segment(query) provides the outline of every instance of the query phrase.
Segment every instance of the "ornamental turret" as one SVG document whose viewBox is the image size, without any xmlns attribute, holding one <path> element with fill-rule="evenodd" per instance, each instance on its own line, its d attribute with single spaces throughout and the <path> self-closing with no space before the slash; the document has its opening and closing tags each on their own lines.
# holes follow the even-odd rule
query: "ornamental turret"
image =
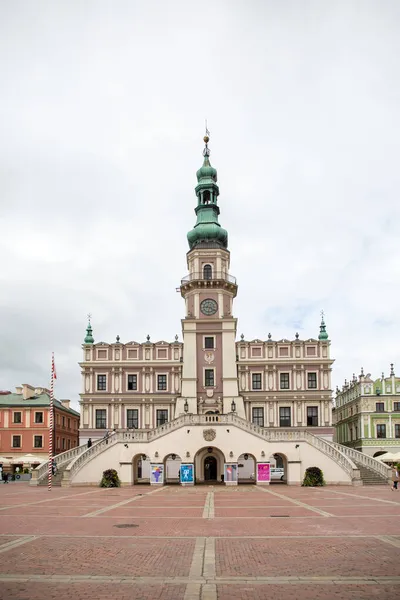
<svg viewBox="0 0 400 600">
<path fill-rule="evenodd" d="M 203 153 L 204 159 L 202 167 L 197 172 L 197 179 L 198 183 L 195 189 L 198 201 L 195 211 L 197 217 L 197 221 L 193 229 L 187 234 L 190 250 L 202 243 L 211 243 L 222 248 L 227 249 L 228 243 L 228 234 L 226 230 L 221 227 L 218 221 L 218 216 L 220 212 L 217 202 L 219 192 L 219 188 L 217 184 L 217 170 L 211 166 L 209 157 L 211 152 L 208 147 L 209 135 L 204 136 L 205 147 Z"/>
</svg>

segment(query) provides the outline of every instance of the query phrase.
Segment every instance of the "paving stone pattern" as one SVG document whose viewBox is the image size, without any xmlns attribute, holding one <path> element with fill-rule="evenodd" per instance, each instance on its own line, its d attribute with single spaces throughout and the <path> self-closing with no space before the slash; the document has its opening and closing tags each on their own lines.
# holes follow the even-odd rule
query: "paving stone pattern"
<svg viewBox="0 0 400 600">
<path fill-rule="evenodd" d="M 398 599 L 400 586 L 400 492 L 394 493 L 382 486 L 364 488 L 336 487 L 310 489 L 275 485 L 265 488 L 250 485 L 233 488 L 218 486 L 201 486 L 190 488 L 167 486 L 160 488 L 141 486 L 108 490 L 93 488 L 55 488 L 50 492 L 44 487 L 33 488 L 23 482 L 0 487 L 0 600 L 88 599 L 125 600 L 291 600 L 329 599 L 336 600 Z"/>
</svg>

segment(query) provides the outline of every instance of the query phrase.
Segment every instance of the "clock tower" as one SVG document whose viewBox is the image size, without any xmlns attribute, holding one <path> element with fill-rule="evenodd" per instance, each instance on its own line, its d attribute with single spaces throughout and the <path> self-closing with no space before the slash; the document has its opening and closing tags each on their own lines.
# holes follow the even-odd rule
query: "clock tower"
<svg viewBox="0 0 400 600">
<path fill-rule="evenodd" d="M 217 170 L 210 165 L 209 138 L 207 134 L 204 138 L 205 146 L 203 153 L 204 159 L 202 167 L 197 171 L 197 185 L 195 189 L 197 204 L 195 211 L 197 218 L 196 224 L 187 236 L 190 250 L 187 254 L 188 275 L 181 280 L 180 292 L 185 301 L 185 317 L 182 321 L 184 348 L 182 382 L 182 396 L 177 401 L 176 415 L 183 413 L 186 400 L 190 413 L 214 413 L 227 414 L 234 408 L 239 416 L 245 417 L 243 399 L 239 397 L 236 360 L 236 348 L 235 344 L 237 320 L 232 316 L 233 300 L 237 293 L 236 278 L 229 274 L 230 257 L 227 231 L 220 226 L 218 219 L 220 211 L 218 204 L 219 188 L 217 184 Z"/>
</svg>

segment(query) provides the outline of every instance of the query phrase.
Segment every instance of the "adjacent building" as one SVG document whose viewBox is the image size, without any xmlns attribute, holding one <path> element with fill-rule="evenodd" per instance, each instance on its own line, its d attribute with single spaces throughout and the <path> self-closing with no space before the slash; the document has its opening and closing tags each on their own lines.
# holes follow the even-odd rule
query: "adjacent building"
<svg viewBox="0 0 400 600">
<path fill-rule="evenodd" d="M 346 380 L 341 390 L 336 389 L 336 405 L 333 411 L 333 421 L 335 428 L 335 437 L 337 442 L 350 447 L 374 457 L 378 456 L 386 452 L 398 452 L 400 448 L 400 378 L 395 376 L 393 364 L 390 364 L 390 376 L 385 377 L 383 372 L 380 379 L 372 379 L 370 373 L 364 375 L 363 368 L 358 378 L 354 375 L 350 381 Z"/>
<path fill-rule="evenodd" d="M 6 464 L 12 465 L 12 470 L 26 466 L 31 459 L 30 465 L 34 466 L 47 459 L 49 446 L 50 408 L 50 391 L 46 388 L 34 387 L 28 384 L 24 384 L 16 388 L 16 392 L 4 391 L 0 392 L 0 456 L 7 460 Z M 79 445 L 79 431 L 80 417 L 79 413 L 71 408 L 69 399 L 59 401 L 55 399 L 54 406 L 53 453 L 58 454 Z"/>
</svg>

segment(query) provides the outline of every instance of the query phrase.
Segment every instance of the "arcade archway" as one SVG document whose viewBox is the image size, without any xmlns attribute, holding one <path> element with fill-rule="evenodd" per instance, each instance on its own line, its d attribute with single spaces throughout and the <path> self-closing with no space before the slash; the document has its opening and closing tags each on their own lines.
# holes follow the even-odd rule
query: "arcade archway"
<svg viewBox="0 0 400 600">
<path fill-rule="evenodd" d="M 150 483 L 150 458 L 144 454 L 136 454 L 132 459 L 132 484 Z"/>
<path fill-rule="evenodd" d="M 284 483 L 285 484 L 287 483 L 288 471 L 288 467 L 287 458 L 285 454 L 279 452 L 272 455 L 269 457 L 271 472 L 271 484 L 279 483 L 280 484 Z"/>
<path fill-rule="evenodd" d="M 196 483 L 219 483 L 223 481 L 225 457 L 221 450 L 215 447 L 209 446 L 201 449 L 197 452 L 194 459 Z"/>
<path fill-rule="evenodd" d="M 163 461 L 164 467 L 164 484 L 178 484 L 180 481 L 180 470 L 182 462 L 181 458 L 178 454 L 171 453 L 165 456 Z"/>
<path fill-rule="evenodd" d="M 245 484 L 256 483 L 256 467 L 257 463 L 255 458 L 253 454 L 247 453 L 242 453 L 238 458 L 238 484 Z"/>
</svg>

